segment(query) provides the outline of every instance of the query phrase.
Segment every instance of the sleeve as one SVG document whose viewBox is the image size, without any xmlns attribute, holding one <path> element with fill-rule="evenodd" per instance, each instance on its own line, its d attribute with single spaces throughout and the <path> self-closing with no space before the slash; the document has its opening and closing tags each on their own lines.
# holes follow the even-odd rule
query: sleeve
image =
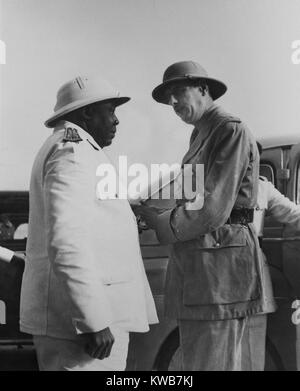
<svg viewBox="0 0 300 391">
<path fill-rule="evenodd" d="M 203 207 L 198 210 L 188 210 L 185 205 L 178 206 L 159 215 L 156 232 L 158 238 L 161 243 L 173 243 L 177 241 L 186 241 L 215 230 L 224 224 L 229 217 L 235 203 L 242 181 L 250 162 L 250 139 L 248 131 L 239 123 L 233 122 L 229 122 L 218 129 L 219 138 L 211 152 L 210 157 L 210 167 L 205 171 L 204 188 L 204 200 Z"/>
<path fill-rule="evenodd" d="M 294 227 L 295 229 L 300 230 L 300 206 L 291 201 L 281 193 L 277 190 L 271 182 L 265 182 L 265 184 L 268 188 L 268 205 L 267 214 L 270 215 L 280 222 Z"/>
<path fill-rule="evenodd" d="M 1 246 L 0 247 L 0 260 L 1 260 L 5 262 L 9 263 L 14 255 L 14 252 Z"/>
<path fill-rule="evenodd" d="M 91 216 L 95 196 L 94 191 L 95 178 L 86 165 L 78 160 L 73 145 L 67 143 L 61 148 L 57 148 L 48 159 L 45 165 L 43 187 L 44 191 L 48 254 L 54 271 L 63 286 L 69 301 L 72 320 L 78 334 L 88 332 L 97 332 L 109 326 L 112 320 L 110 307 L 98 271 L 95 267 L 97 259 L 93 253 L 90 241 L 89 229 L 92 229 Z"/>
</svg>

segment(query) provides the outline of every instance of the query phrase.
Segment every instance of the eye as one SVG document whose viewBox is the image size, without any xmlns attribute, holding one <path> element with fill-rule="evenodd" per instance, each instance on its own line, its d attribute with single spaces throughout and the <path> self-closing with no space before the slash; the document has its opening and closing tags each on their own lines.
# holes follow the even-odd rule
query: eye
<svg viewBox="0 0 300 391">
<path fill-rule="evenodd" d="M 164 95 L 165 99 L 169 99 L 171 94 L 171 90 L 170 89 L 166 89 L 164 93 Z"/>
<path fill-rule="evenodd" d="M 186 88 L 181 86 L 182 87 L 177 87 L 174 91 L 175 94 L 180 94 L 184 93 Z"/>
</svg>

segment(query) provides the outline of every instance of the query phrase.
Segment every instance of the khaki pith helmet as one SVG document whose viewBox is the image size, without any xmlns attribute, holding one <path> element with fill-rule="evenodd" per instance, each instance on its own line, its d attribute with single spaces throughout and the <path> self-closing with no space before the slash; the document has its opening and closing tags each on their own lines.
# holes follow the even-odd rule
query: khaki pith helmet
<svg viewBox="0 0 300 391">
<path fill-rule="evenodd" d="M 168 100 L 165 96 L 166 89 L 173 84 L 186 80 L 203 80 L 208 86 L 210 94 L 213 100 L 215 100 L 222 96 L 227 90 L 227 86 L 222 82 L 216 79 L 209 77 L 205 69 L 199 64 L 193 61 L 184 61 L 175 63 L 168 67 L 164 73 L 163 78 L 163 82 L 154 89 L 152 93 L 152 97 L 158 102 L 161 103 L 168 104 Z"/>
<path fill-rule="evenodd" d="M 45 122 L 45 126 L 52 128 L 58 119 L 67 114 L 75 110 L 93 103 L 100 102 L 113 102 L 116 107 L 123 104 L 131 99 L 128 97 L 121 97 L 119 92 L 113 87 L 112 87 L 108 81 L 98 78 L 91 78 L 84 76 L 79 76 L 60 87 L 57 94 L 57 101 L 54 109 L 54 113 Z"/>
</svg>

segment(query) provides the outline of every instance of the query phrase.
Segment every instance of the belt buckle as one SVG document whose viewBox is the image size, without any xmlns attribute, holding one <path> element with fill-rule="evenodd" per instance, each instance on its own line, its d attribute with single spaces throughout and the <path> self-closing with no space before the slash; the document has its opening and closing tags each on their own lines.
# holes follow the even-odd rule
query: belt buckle
<svg viewBox="0 0 300 391">
<path fill-rule="evenodd" d="M 253 222 L 254 210 L 252 209 L 245 208 L 244 210 L 245 214 L 244 217 L 245 215 L 246 224 L 248 224 L 252 222 Z"/>
</svg>

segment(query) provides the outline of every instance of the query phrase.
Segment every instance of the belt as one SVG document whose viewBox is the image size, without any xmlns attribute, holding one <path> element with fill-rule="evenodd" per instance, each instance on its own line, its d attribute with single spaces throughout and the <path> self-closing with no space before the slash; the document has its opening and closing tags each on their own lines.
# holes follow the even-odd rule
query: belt
<svg viewBox="0 0 300 391">
<path fill-rule="evenodd" d="M 231 212 L 230 216 L 228 219 L 225 224 L 239 224 L 246 225 L 252 222 L 253 222 L 254 209 L 242 208 L 234 208 Z"/>
</svg>

